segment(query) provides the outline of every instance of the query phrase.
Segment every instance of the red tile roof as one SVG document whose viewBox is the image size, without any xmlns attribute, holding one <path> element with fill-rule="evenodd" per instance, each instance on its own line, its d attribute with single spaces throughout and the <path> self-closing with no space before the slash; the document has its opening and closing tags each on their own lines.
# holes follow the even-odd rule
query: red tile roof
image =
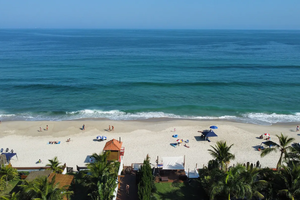
<svg viewBox="0 0 300 200">
<path fill-rule="evenodd" d="M 113 139 L 109 141 L 108 141 L 103 149 L 103 151 L 113 150 L 116 151 L 120 151 L 120 150 L 122 147 L 122 142 L 118 142 L 120 141 Z"/>
</svg>

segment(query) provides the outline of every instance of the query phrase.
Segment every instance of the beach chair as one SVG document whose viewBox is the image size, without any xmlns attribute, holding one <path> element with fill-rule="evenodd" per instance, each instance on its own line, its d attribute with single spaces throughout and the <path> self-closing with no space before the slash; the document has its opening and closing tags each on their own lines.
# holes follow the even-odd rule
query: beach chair
<svg viewBox="0 0 300 200">
<path fill-rule="evenodd" d="M 172 135 L 172 137 L 177 138 L 179 136 L 176 134 L 174 135 Z"/>
<path fill-rule="evenodd" d="M 4 150 L 5 149 L 1 148 L 0 152 L 1 154 Z"/>
<path fill-rule="evenodd" d="M 174 147 L 175 149 L 177 147 L 177 143 L 171 143 L 170 145 Z"/>
<path fill-rule="evenodd" d="M 54 143 L 56 144 L 60 144 L 62 142 L 60 141 L 56 142 Z"/>
<path fill-rule="evenodd" d="M 9 150 L 9 148 L 6 148 L 6 154 Z"/>
</svg>

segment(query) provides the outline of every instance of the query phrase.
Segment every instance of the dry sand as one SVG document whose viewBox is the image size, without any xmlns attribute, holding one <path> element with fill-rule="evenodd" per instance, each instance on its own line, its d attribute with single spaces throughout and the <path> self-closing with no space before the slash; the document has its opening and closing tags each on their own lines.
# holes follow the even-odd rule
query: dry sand
<svg viewBox="0 0 300 200">
<path fill-rule="evenodd" d="M 210 145 L 215 145 L 217 141 L 226 141 L 229 145 L 233 143 L 232 152 L 237 157 L 231 164 L 239 162 L 240 163 L 250 162 L 255 163 L 260 160 L 262 167 L 270 167 L 274 168 L 279 158 L 279 152 L 270 154 L 262 159 L 259 152 L 254 147 L 261 144 L 264 140 L 256 138 L 262 134 L 270 132 L 272 141 L 278 142 L 276 135 L 281 133 L 295 138 L 295 142 L 300 142 L 300 132 L 295 131 L 296 126 L 292 124 L 279 124 L 270 126 L 266 126 L 233 122 L 225 121 L 204 121 L 182 120 L 159 120 L 137 121 L 117 121 L 101 120 L 97 121 L 62 121 L 58 122 L 50 121 L 22 121 L 2 122 L 0 125 L 0 148 L 7 148 L 12 149 L 17 153 L 18 158 L 14 157 L 11 161 L 12 165 L 16 167 L 23 167 L 44 166 L 48 163 L 48 159 L 53 159 L 56 155 L 61 163 L 66 163 L 68 167 L 85 166 L 88 156 L 94 153 L 101 153 L 106 141 L 99 142 L 95 141 L 96 135 L 107 136 L 108 140 L 121 138 L 125 148 L 124 165 L 131 165 L 131 163 L 142 163 L 148 153 L 154 165 L 158 155 L 160 163 L 162 157 L 171 156 L 185 156 L 186 162 L 186 168 L 195 168 L 197 163 L 198 168 L 207 165 L 208 161 L 212 158 L 207 150 L 211 148 Z M 211 142 L 199 140 L 201 134 L 197 131 L 208 129 L 212 124 L 220 127 L 214 132 L 219 136 L 210 138 Z M 189 140 L 190 149 L 182 145 L 175 148 L 169 144 L 177 141 L 171 136 L 174 134 L 178 134 L 180 139 Z M 61 141 L 61 144 L 48 144 L 49 141 Z M 115 131 L 108 131 L 109 124 L 115 127 Z M 86 130 L 81 130 L 82 124 L 85 124 Z M 42 163 L 36 164 L 38 159 L 42 159 Z M 71 138 L 71 142 L 66 142 L 67 138 Z M 47 124 L 49 127 L 48 131 L 45 130 Z M 41 126 L 43 131 L 39 132 Z"/>
</svg>

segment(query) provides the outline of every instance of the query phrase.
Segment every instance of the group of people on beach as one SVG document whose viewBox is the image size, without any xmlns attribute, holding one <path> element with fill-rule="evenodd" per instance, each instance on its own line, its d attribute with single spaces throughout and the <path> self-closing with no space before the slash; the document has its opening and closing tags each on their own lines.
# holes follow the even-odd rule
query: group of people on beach
<svg viewBox="0 0 300 200">
<path fill-rule="evenodd" d="M 114 126 L 110 126 L 109 124 L 109 129 L 107 130 L 111 131 L 114 131 Z"/>
<path fill-rule="evenodd" d="M 45 126 L 47 127 L 43 130 L 48 131 L 48 125 Z M 42 129 L 41 126 L 39 131 L 42 132 Z"/>
<path fill-rule="evenodd" d="M 56 141 L 49 141 L 49 144 L 58 144 L 60 142 Z"/>
</svg>

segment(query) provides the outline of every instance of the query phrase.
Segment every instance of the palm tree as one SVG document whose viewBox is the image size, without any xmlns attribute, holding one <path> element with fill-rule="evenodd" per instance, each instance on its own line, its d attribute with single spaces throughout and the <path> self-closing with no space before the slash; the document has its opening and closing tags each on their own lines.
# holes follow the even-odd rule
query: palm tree
<svg viewBox="0 0 300 200">
<path fill-rule="evenodd" d="M 263 199 L 264 197 L 264 196 L 261 191 L 268 187 L 268 181 L 264 180 L 260 177 L 261 169 L 257 168 L 246 168 L 248 167 L 244 168 L 246 169 L 242 174 L 243 179 L 244 177 L 244 181 L 248 183 L 251 187 L 251 191 L 253 196 L 257 197 L 259 199 Z"/>
<path fill-rule="evenodd" d="M 245 172 L 245 167 L 239 164 L 235 167 L 230 168 L 230 170 L 224 173 L 222 178 L 218 180 L 217 180 L 213 183 L 212 188 L 210 194 L 210 199 L 213 200 L 216 195 L 221 194 L 226 195 L 228 200 L 230 200 L 232 196 L 236 198 L 245 198 L 243 197 L 251 198 L 252 196 L 252 192 L 250 183 L 246 182 L 244 177 L 242 175 L 243 172 Z"/>
<path fill-rule="evenodd" d="M 297 197 L 298 200 L 300 197 L 300 166 L 298 165 L 294 165 L 292 168 L 284 166 L 282 167 L 284 168 L 280 171 L 279 172 L 280 181 L 282 188 L 278 188 L 278 194 L 287 196 L 289 199 L 293 200 Z"/>
<path fill-rule="evenodd" d="M 55 175 L 50 182 L 47 177 L 39 177 L 34 180 L 30 182 L 25 181 L 25 183 L 26 184 L 20 185 L 23 189 L 23 195 L 28 197 L 31 199 L 50 200 L 54 199 L 61 200 L 67 195 L 71 194 L 73 193 L 70 191 L 65 190 L 67 189 L 65 188 L 69 186 L 64 186 L 61 188 L 59 187 L 59 183 L 55 183 Z"/>
<path fill-rule="evenodd" d="M 87 164 L 87 166 L 90 172 L 90 175 L 85 176 L 87 184 L 91 191 L 89 195 L 90 196 L 94 199 L 96 200 L 101 199 L 112 199 L 114 190 L 117 185 L 116 178 L 117 180 L 119 165 L 120 167 L 120 163 L 116 161 L 108 161 L 107 159 L 110 153 L 111 152 L 107 151 L 102 154 L 93 154 L 92 156 L 95 160 L 95 162 Z"/>
<path fill-rule="evenodd" d="M 51 168 L 48 170 L 51 170 L 55 173 L 61 174 L 63 171 L 63 166 L 60 166 L 61 163 L 58 161 L 57 157 L 53 157 L 55 158 L 53 160 L 49 159 L 50 164 L 45 165 Z"/>
<path fill-rule="evenodd" d="M 229 146 L 227 146 L 226 142 L 221 141 L 217 141 L 215 148 L 214 146 L 210 146 L 214 149 L 212 150 L 210 149 L 208 150 L 213 157 L 214 157 L 217 162 L 218 160 L 219 165 L 221 165 L 221 169 L 223 170 L 227 169 L 227 166 L 230 161 L 235 159 L 235 156 L 231 153 L 229 152 L 233 144 L 232 144 Z"/>
<path fill-rule="evenodd" d="M 293 146 L 290 150 L 292 151 L 288 153 L 288 157 L 289 159 L 287 163 L 290 167 L 293 167 L 294 164 L 299 164 L 300 162 L 300 145 L 297 145 Z"/>
<path fill-rule="evenodd" d="M 267 148 L 261 151 L 261 157 L 263 157 L 274 151 L 277 152 L 277 149 L 279 149 L 281 153 L 280 156 L 279 160 L 277 164 L 276 169 L 278 170 L 281 165 L 283 156 L 284 156 L 284 159 L 288 158 L 288 150 L 292 150 L 290 149 L 293 147 L 289 146 L 291 142 L 295 140 L 294 138 L 288 138 L 288 136 L 284 136 L 281 132 L 281 134 L 280 136 L 276 135 L 276 136 L 279 140 L 279 144 L 277 144 L 272 148 Z"/>
</svg>

